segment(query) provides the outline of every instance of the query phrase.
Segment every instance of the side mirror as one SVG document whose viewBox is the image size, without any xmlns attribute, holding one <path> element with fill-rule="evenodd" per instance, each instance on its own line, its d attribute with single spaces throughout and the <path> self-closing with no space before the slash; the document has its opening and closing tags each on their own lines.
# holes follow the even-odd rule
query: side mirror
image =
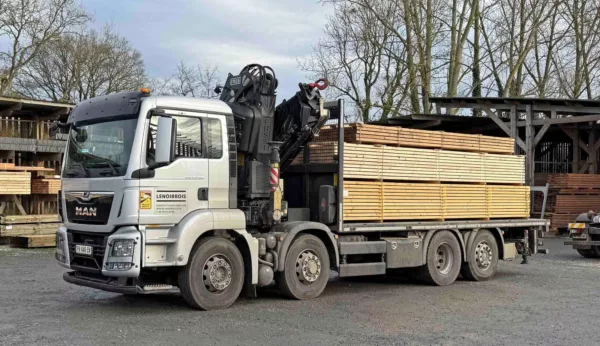
<svg viewBox="0 0 600 346">
<path fill-rule="evenodd" d="M 177 123 L 175 119 L 171 117 L 161 116 L 158 119 L 156 137 L 155 164 L 153 168 L 168 165 L 175 159 L 175 145 L 177 134 L 176 132 L 177 128 Z"/>
</svg>

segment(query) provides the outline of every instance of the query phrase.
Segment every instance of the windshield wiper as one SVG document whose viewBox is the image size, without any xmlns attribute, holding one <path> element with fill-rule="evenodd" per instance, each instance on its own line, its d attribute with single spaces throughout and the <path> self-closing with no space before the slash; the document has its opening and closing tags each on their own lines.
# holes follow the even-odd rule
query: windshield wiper
<svg viewBox="0 0 600 346">
<path fill-rule="evenodd" d="M 69 165 L 67 169 L 65 171 L 66 176 L 69 177 L 85 177 L 89 176 L 89 170 L 81 165 Z"/>
<path fill-rule="evenodd" d="M 110 160 L 105 160 L 99 162 L 91 163 L 86 166 L 89 168 L 99 168 L 98 165 L 105 165 L 107 166 L 111 169 L 107 171 L 101 171 L 97 173 L 100 175 L 105 175 L 120 176 L 119 172 L 116 167 L 120 167 L 120 164 L 117 163 Z"/>
</svg>

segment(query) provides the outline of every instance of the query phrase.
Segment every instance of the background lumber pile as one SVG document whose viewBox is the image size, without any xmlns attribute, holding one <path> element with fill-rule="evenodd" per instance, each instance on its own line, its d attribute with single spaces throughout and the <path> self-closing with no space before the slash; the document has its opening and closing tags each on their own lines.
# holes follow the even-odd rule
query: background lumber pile
<svg viewBox="0 0 600 346">
<path fill-rule="evenodd" d="M 0 195 L 12 195 L 31 194 L 31 173 L 27 172 L 0 172 Z"/>
<path fill-rule="evenodd" d="M 51 215 L 9 215 L 0 217 L 0 236 L 9 237 L 31 235 L 40 235 L 55 234 L 60 224 L 58 217 L 55 213 Z"/>
<path fill-rule="evenodd" d="M 36 179 L 31 179 L 31 193 L 36 194 L 57 194 L 61 187 L 61 180 L 57 178 L 40 178 Z"/>
<path fill-rule="evenodd" d="M 73 105 L 50 102 L 0 97 L 1 108 L 0 117 L 0 237 L 26 237 L 20 240 L 14 241 L 22 246 L 38 246 L 52 243 L 52 236 L 42 236 L 46 234 L 54 234 L 59 224 L 57 216 L 57 192 L 60 188 L 60 180 L 57 176 L 61 170 L 61 160 L 65 145 L 64 138 L 50 138 L 49 127 L 52 122 L 66 119 Z M 4 244 L 8 239 L 0 239 Z M 39 214 L 49 214 L 43 217 Z M 32 235 L 36 237 L 27 238 Z"/>
<path fill-rule="evenodd" d="M 600 175 L 586 174 L 550 174 L 547 178 L 549 185 L 549 192 L 546 205 L 546 212 L 551 222 L 552 229 L 562 229 L 567 228 L 569 223 L 572 223 L 579 214 L 584 213 L 590 210 L 600 211 Z M 534 202 L 535 210 L 541 210 L 543 200 L 543 196 L 536 194 Z"/>
</svg>

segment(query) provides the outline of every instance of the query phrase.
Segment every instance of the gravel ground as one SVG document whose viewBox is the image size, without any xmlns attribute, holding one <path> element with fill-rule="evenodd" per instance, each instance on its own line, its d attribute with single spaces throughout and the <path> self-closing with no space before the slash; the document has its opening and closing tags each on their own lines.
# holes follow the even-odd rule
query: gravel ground
<svg viewBox="0 0 600 346">
<path fill-rule="evenodd" d="M 600 308 L 599 288 L 600 260 L 584 259 L 569 247 L 562 245 L 562 239 L 545 239 L 550 255 L 536 255 L 528 265 L 520 265 L 518 261 L 500 263 L 499 273 L 492 281 L 478 283 L 459 281 L 448 287 L 434 287 L 399 279 L 347 280 L 331 282 L 321 297 L 311 301 L 293 301 L 285 299 L 273 292 L 261 291 L 258 299 L 241 299 L 228 310 L 205 312 L 189 309 L 180 296 L 128 297 L 67 284 L 61 280 L 63 271 L 53 260 L 53 251 L 15 249 L 0 245 L 0 345 L 106 345 L 121 344 L 168 345 L 172 344 L 217 345 L 420 345 L 424 344 L 465 345 L 475 344 L 498 345 L 513 344 L 536 345 L 598 345 L 598 337 L 592 325 L 597 325 Z"/>
</svg>

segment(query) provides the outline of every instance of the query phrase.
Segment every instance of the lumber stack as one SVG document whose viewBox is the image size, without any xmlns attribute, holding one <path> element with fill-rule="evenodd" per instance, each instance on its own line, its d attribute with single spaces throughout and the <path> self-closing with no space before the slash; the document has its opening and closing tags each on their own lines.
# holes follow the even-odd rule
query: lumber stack
<svg viewBox="0 0 600 346">
<path fill-rule="evenodd" d="M 579 214 L 584 213 L 590 210 L 600 211 L 600 175 L 586 174 L 550 174 L 547 179 L 550 185 L 546 205 L 546 213 L 551 222 L 550 226 L 554 229 L 563 229 L 573 222 Z M 536 210 L 541 210 L 543 202 L 543 195 L 535 195 L 534 205 Z"/>
<path fill-rule="evenodd" d="M 344 142 L 350 143 L 371 144 L 378 144 L 407 147 L 426 148 L 466 151 L 507 154 L 512 154 L 514 151 L 514 140 L 510 138 L 495 137 L 489 136 L 423 130 L 388 126 L 372 125 L 357 123 L 344 125 Z M 319 136 L 314 140 L 318 142 L 337 141 L 338 137 L 338 130 L 337 126 L 326 126 L 321 130 Z"/>
<path fill-rule="evenodd" d="M 31 194 L 31 173 L 27 172 L 0 172 L 0 195 L 12 195 Z"/>
<path fill-rule="evenodd" d="M 513 155 L 514 143 L 513 139 L 386 126 L 356 124 L 344 125 L 343 175 L 344 181 L 343 219 L 349 221 L 442 220 L 507 218 L 527 218 L 530 213 L 530 189 L 524 185 L 525 172 L 524 157 Z M 326 164 L 338 162 L 338 127 L 330 126 L 321 130 L 319 137 L 307 147 L 308 158 L 299 157 L 292 163 Z"/>
<path fill-rule="evenodd" d="M 9 215 L 0 217 L 0 236 L 5 237 L 25 236 L 32 235 L 40 235 L 55 234 L 60 224 L 58 215 L 54 214 L 52 215 Z"/>
<path fill-rule="evenodd" d="M 484 183 L 513 184 L 524 184 L 525 169 L 523 156 L 453 151 L 446 150 L 382 146 L 346 143 L 344 147 L 343 159 L 344 179 L 380 179 L 392 181 L 414 181 Z M 310 163 L 332 163 L 337 155 L 337 142 L 323 142 L 311 145 Z"/>
<path fill-rule="evenodd" d="M 407 183 L 363 181 L 344 181 L 344 199 L 343 216 L 346 221 L 381 221 L 408 220 L 440 220 L 463 219 L 518 218 L 525 218 L 529 216 L 530 205 L 529 194 L 529 186 L 516 186 L 453 184 Z"/>
<path fill-rule="evenodd" d="M 31 179 L 31 193 L 36 194 L 57 194 L 61 187 L 61 180 L 54 178 L 40 178 L 36 179 Z"/>
</svg>

